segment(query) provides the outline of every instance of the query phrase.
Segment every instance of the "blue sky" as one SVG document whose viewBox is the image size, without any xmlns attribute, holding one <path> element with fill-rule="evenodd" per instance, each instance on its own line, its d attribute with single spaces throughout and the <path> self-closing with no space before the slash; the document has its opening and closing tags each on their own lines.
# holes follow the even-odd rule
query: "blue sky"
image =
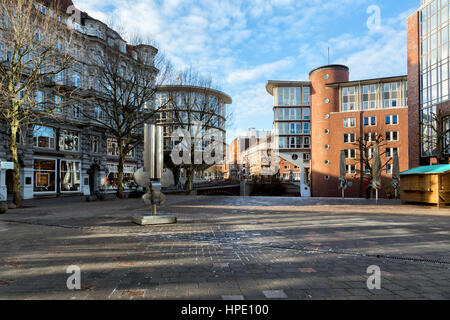
<svg viewBox="0 0 450 320">
<path fill-rule="evenodd" d="M 249 128 L 272 130 L 273 117 L 273 99 L 265 90 L 266 80 L 308 80 L 308 74 L 311 69 L 327 64 L 327 48 L 331 46 L 331 63 L 341 63 L 350 67 L 350 76 L 352 80 L 386 76 L 403 75 L 407 73 L 406 51 L 406 18 L 421 5 L 418 0 L 257 0 L 109 0 L 106 5 L 104 0 L 73 0 L 76 7 L 105 22 L 113 20 L 122 25 L 131 33 L 138 33 L 155 40 L 159 49 L 167 55 L 177 69 L 192 67 L 205 74 L 211 74 L 220 85 L 220 89 L 233 97 L 234 118 L 228 131 L 228 138 L 233 138 Z M 373 5 L 380 7 L 381 17 L 380 27 L 374 30 L 367 26 L 369 15 L 366 10 Z"/>
</svg>

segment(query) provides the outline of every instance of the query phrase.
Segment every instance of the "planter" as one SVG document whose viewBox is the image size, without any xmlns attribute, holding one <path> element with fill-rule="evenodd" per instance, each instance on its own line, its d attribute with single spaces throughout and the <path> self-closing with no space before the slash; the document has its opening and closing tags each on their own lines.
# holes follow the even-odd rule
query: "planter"
<svg viewBox="0 0 450 320">
<path fill-rule="evenodd" d="M 0 214 L 5 214 L 8 210 L 8 206 L 7 202 L 0 202 Z"/>
</svg>

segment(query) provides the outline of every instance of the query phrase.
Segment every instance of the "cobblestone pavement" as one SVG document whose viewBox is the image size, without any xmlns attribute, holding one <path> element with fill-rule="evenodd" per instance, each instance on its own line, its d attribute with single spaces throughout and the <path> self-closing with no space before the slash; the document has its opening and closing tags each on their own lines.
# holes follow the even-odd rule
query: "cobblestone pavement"
<svg viewBox="0 0 450 320">
<path fill-rule="evenodd" d="M 75 198 L 36 200 L 26 203 L 29 207 L 10 211 L 0 217 L 0 299 L 228 299 L 232 300 L 277 299 L 450 299 L 450 209 L 405 205 L 394 202 L 381 202 L 378 206 L 366 200 L 353 200 L 278 198 L 202 197 L 186 197 L 172 196 L 159 212 L 177 214 L 179 224 L 169 226 L 143 227 L 132 224 L 129 216 L 135 213 L 143 213 L 147 210 L 140 200 L 131 200 L 87 203 Z M 80 265 L 82 288 L 78 291 L 69 291 L 66 286 L 68 275 L 65 270 L 71 265 Z M 382 271 L 381 290 L 367 290 L 367 268 L 372 265 L 378 265 Z"/>
</svg>

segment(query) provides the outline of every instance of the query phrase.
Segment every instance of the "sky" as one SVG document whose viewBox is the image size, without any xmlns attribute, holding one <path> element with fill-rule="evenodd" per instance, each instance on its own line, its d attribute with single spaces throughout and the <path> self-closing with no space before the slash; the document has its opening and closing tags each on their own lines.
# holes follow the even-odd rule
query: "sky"
<svg viewBox="0 0 450 320">
<path fill-rule="evenodd" d="M 219 84 L 219 89 L 232 97 L 233 119 L 228 123 L 227 136 L 229 141 L 251 128 L 273 130 L 273 98 L 265 89 L 266 81 L 272 80 L 309 81 L 308 72 L 317 67 L 328 64 L 328 47 L 330 47 L 330 62 L 347 65 L 350 69 L 350 80 L 366 79 L 407 74 L 406 41 L 406 19 L 421 5 L 419 0 L 203 0 L 72 0 L 77 8 L 104 22 L 112 21 L 124 27 L 126 32 L 154 40 L 158 49 L 169 58 L 175 68 L 180 70 L 192 67 L 202 74 L 210 76 Z"/>
</svg>

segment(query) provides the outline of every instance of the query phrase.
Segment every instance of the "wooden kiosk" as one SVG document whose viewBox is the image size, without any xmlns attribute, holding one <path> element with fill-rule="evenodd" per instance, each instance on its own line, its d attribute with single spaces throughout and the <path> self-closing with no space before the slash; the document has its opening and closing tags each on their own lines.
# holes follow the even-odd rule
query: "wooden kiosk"
<svg viewBox="0 0 450 320">
<path fill-rule="evenodd" d="M 437 165 L 420 167 L 400 173 L 400 192 L 401 200 L 407 202 L 422 203 L 435 204 L 439 206 L 444 206 L 450 203 L 450 164 L 445 165 Z"/>
</svg>

